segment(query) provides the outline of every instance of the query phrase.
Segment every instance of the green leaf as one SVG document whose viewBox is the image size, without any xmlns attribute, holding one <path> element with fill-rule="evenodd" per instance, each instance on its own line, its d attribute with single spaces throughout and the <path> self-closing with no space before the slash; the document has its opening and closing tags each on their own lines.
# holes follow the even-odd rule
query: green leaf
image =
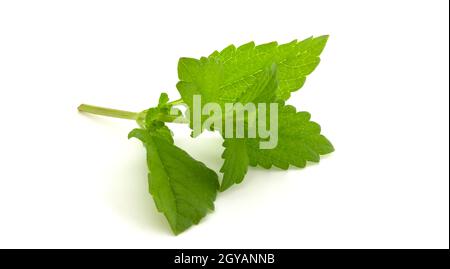
<svg viewBox="0 0 450 269">
<path fill-rule="evenodd" d="M 164 122 L 173 122 L 178 118 L 183 116 L 182 112 L 179 109 L 172 107 L 172 105 L 168 103 L 169 99 L 167 93 L 161 93 L 159 100 L 158 105 L 149 109 L 145 110 L 139 114 L 137 121 L 142 128 L 147 129 L 155 130 L 162 126 L 164 126 Z"/>
<path fill-rule="evenodd" d="M 242 182 L 247 172 L 249 163 L 249 159 L 246 147 L 246 138 L 226 138 L 223 144 L 225 149 L 222 155 L 224 162 L 220 171 L 223 175 L 220 191 L 224 191 L 234 184 L 238 184 Z M 237 101 L 243 104 L 251 102 L 256 103 L 265 102 L 269 102 L 275 99 L 275 93 L 278 85 L 276 77 L 277 73 L 276 74 L 277 69 L 275 64 L 273 64 L 270 69 L 266 69 L 258 75 L 258 79 L 249 90 L 243 92 Z"/>
<path fill-rule="evenodd" d="M 272 101 L 276 98 L 275 94 L 278 87 L 277 72 L 277 66 L 274 64 L 266 68 L 257 74 L 256 77 L 255 83 L 249 86 L 245 91 L 241 92 L 239 96 L 235 98 L 234 102 L 238 102 L 244 105 L 248 103 L 268 103 Z M 225 106 L 225 102 L 223 100 L 217 104 L 221 106 L 222 112 L 221 117 L 222 121 L 222 125 L 216 130 L 222 132 L 226 117 L 227 110 Z M 211 115 L 203 115 L 200 119 L 202 124 Z M 207 102 L 202 97 L 202 106 Z M 229 113 L 228 115 L 236 116 L 237 115 Z M 191 129 L 193 124 L 191 120 L 190 125 Z M 190 113 L 194 112 L 191 108 Z M 187 104 L 192 108 L 192 105 Z M 210 131 L 215 131 L 211 129 L 210 129 Z"/>
<path fill-rule="evenodd" d="M 223 145 L 225 148 L 222 157 L 224 159 L 224 163 L 220 171 L 223 173 L 223 177 L 222 182 L 220 187 L 220 191 L 224 191 L 233 185 L 242 182 L 248 169 L 249 162 L 249 158 L 247 154 L 246 148 L 246 144 L 245 139 L 225 139 Z"/>
<path fill-rule="evenodd" d="M 225 149 L 223 156 L 225 160 L 221 170 L 224 174 L 221 189 L 222 190 L 229 188 L 232 184 L 241 182 L 247 170 L 242 167 L 244 162 L 252 166 L 258 166 L 268 169 L 274 166 L 285 170 L 291 165 L 302 168 L 306 166 L 307 162 L 319 162 L 321 156 L 333 152 L 334 148 L 325 136 L 321 135 L 321 129 L 318 123 L 310 121 L 311 115 L 307 112 L 297 112 L 295 108 L 289 105 L 283 106 L 279 109 L 278 120 L 278 142 L 276 147 L 272 149 L 260 149 L 261 138 L 225 139 L 224 143 Z"/>
<path fill-rule="evenodd" d="M 234 102 L 239 102 L 243 104 L 252 103 L 256 104 L 259 103 L 268 103 L 274 101 L 276 98 L 276 92 L 278 88 L 278 66 L 274 63 L 257 74 L 256 81 L 244 91 L 236 98 L 234 98 Z"/>
<path fill-rule="evenodd" d="M 158 107 L 161 107 L 166 106 L 169 101 L 169 98 L 167 93 L 163 92 L 164 93 L 161 93 L 159 98 Z"/>
<path fill-rule="evenodd" d="M 311 116 L 308 112 L 297 112 L 293 106 L 288 105 L 280 108 L 278 118 L 278 145 L 273 149 L 260 149 L 259 146 L 260 139 L 256 138 L 246 140 L 247 151 L 250 159 L 250 165 L 254 166 L 259 165 L 265 168 L 271 168 L 272 165 L 282 169 L 286 169 L 291 165 L 302 168 L 306 166 L 307 161 L 314 162 L 319 162 L 321 156 L 333 152 L 334 148 L 325 136 L 321 135 L 321 130 L 320 125 L 310 120 Z"/>
<path fill-rule="evenodd" d="M 164 214 L 168 221 L 172 230 L 175 234 L 179 234 L 194 224 L 198 224 L 201 219 L 206 215 L 208 211 L 214 210 L 214 203 L 219 185 L 217 175 L 214 171 L 208 168 L 202 163 L 194 159 L 184 151 L 166 139 L 166 135 L 162 135 L 158 132 L 139 129 L 135 129 L 129 133 L 129 137 L 135 137 L 142 141 L 147 151 L 147 159 L 149 171 L 148 179 L 149 183 L 149 190 L 155 202 L 157 209 Z"/>
<path fill-rule="evenodd" d="M 316 68 L 320 61 L 319 57 L 327 41 L 328 35 L 314 38 L 309 38 L 299 42 L 295 40 L 287 44 L 279 45 L 275 42 L 256 46 L 252 41 L 237 48 L 231 45 L 220 52 L 216 51 L 208 57 L 203 57 L 198 60 L 191 58 L 180 58 L 178 66 L 178 73 L 180 81 L 177 87 L 184 101 L 191 107 L 193 94 L 200 94 L 205 102 L 234 102 L 254 84 L 258 82 L 258 74 L 275 63 L 278 67 L 278 74 L 279 84 L 276 94 L 277 100 L 287 100 L 292 92 L 301 88 L 309 74 Z"/>
</svg>

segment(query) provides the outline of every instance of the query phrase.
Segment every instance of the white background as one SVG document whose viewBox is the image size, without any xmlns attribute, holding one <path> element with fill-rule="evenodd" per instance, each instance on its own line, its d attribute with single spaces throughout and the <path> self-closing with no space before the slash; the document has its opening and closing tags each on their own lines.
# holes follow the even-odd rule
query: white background
<svg viewBox="0 0 450 269">
<path fill-rule="evenodd" d="M 0 247 L 76 248 L 80 247 L 133 248 L 449 248 L 449 23 L 448 1 L 261 1 L 90 1 L 0 1 Z M 75 110 L 81 102 L 138 111 L 154 106 L 161 91 L 167 91 L 172 99 L 180 97 L 176 90 L 178 57 L 200 57 L 233 43 L 238 45 L 253 40 L 257 43 L 275 41 L 282 42 L 330 33 L 328 45 L 322 55 L 322 62 L 299 92 L 294 93 L 289 103 L 312 113 L 313 119 L 322 125 L 324 134 L 335 144 L 336 152 L 323 159 L 320 164 L 287 171 L 252 168 L 243 183 L 218 196 L 214 213 L 209 215 L 197 226 L 178 236 L 172 235 L 164 217 L 158 213 L 147 190 L 145 152 L 138 140 L 127 140 L 127 133 L 136 125 L 130 121 L 82 115 Z M 203 135 L 203 139 L 190 139 L 188 127 L 176 126 L 176 144 L 217 171 L 221 165 L 221 139 L 212 135 Z"/>
</svg>

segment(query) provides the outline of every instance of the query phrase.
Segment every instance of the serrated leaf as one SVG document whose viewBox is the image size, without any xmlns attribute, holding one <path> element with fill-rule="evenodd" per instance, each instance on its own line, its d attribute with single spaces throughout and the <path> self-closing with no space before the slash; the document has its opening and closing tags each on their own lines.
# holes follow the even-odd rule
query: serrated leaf
<svg viewBox="0 0 450 269">
<path fill-rule="evenodd" d="M 242 182 L 247 172 L 249 163 L 249 159 L 246 147 L 246 138 L 225 138 L 223 145 L 225 149 L 222 155 L 224 162 L 220 170 L 223 174 L 223 178 L 221 184 L 220 191 L 224 191 L 234 184 L 238 184 Z M 237 101 L 243 104 L 250 103 L 269 102 L 275 99 L 275 93 L 278 85 L 276 75 L 277 77 L 277 69 L 275 64 L 273 64 L 270 69 L 267 69 L 260 73 L 257 82 L 253 84 L 252 88 L 247 91 L 243 92 Z"/>
<path fill-rule="evenodd" d="M 180 81 L 177 85 L 178 90 L 186 103 L 190 106 L 193 94 L 200 94 L 206 102 L 236 102 L 237 98 L 258 80 L 257 75 L 263 70 L 269 67 L 274 63 L 279 66 L 278 73 L 279 84 L 276 94 L 277 100 L 287 100 L 292 92 L 300 89 L 303 85 L 307 76 L 316 68 L 320 61 L 319 57 L 327 41 L 328 36 L 322 36 L 315 38 L 309 38 L 299 42 L 295 40 L 287 44 L 279 45 L 275 42 L 256 46 L 252 41 L 237 48 L 232 45 L 219 52 L 214 52 L 208 57 L 203 57 L 199 60 L 191 58 L 180 58 L 178 66 L 178 73 Z"/>
<path fill-rule="evenodd" d="M 272 64 L 272 65 L 259 72 L 254 83 L 244 91 L 238 97 L 234 98 L 234 102 L 239 102 L 243 104 L 252 103 L 256 104 L 259 103 L 268 103 L 276 99 L 276 92 L 278 88 L 278 67 L 276 64 Z"/>
<path fill-rule="evenodd" d="M 237 98 L 236 101 L 245 106 L 246 104 L 251 103 L 255 104 L 255 108 L 258 103 L 269 103 L 275 99 L 275 93 L 277 89 L 278 84 L 277 75 L 277 67 L 274 63 L 270 68 L 267 68 L 259 73 L 257 81 Z M 246 113 L 244 118 L 238 118 L 236 114 L 238 108 L 233 108 L 233 113 L 228 113 L 229 116 L 233 115 L 234 123 L 235 125 L 242 120 L 247 129 L 248 121 L 248 116 Z M 225 121 L 227 115 L 227 111 L 225 108 L 222 117 Z"/>
<path fill-rule="evenodd" d="M 247 170 L 243 168 L 245 163 L 254 167 L 258 165 L 264 168 L 268 169 L 274 166 L 286 170 L 291 165 L 302 168 L 306 166 L 307 162 L 319 162 L 321 156 L 333 152 L 334 148 L 325 136 L 320 134 L 321 128 L 317 123 L 310 121 L 311 115 L 307 112 L 297 112 L 293 106 L 283 106 L 279 109 L 278 120 L 278 139 L 277 146 L 272 149 L 260 149 L 261 138 L 250 138 L 234 139 L 226 138 L 224 144 L 225 150 L 223 155 L 224 163 L 221 169 L 223 176 L 221 187 L 221 192 L 234 184 L 242 182 Z"/>
<path fill-rule="evenodd" d="M 136 129 L 129 133 L 129 137 L 135 137 L 142 141 L 147 151 L 147 159 L 149 171 L 148 177 L 149 185 L 149 190 L 155 202 L 157 209 L 164 214 L 168 221 L 172 230 L 175 234 L 179 234 L 194 224 L 198 224 L 199 222 L 209 211 L 214 209 L 214 203 L 219 185 L 216 172 L 208 168 L 202 163 L 194 159 L 184 151 L 173 144 L 158 133 L 153 132 L 141 129 Z"/>
<path fill-rule="evenodd" d="M 224 191 L 233 185 L 242 182 L 248 169 L 249 161 L 248 155 L 246 150 L 246 146 L 245 139 L 235 139 L 231 138 L 225 140 L 223 144 L 225 149 L 222 155 L 224 162 L 222 167 L 220 171 L 223 173 L 223 177 L 222 182 L 220 187 L 220 191 Z"/>
<path fill-rule="evenodd" d="M 280 107 L 278 117 L 278 141 L 277 146 L 273 149 L 260 149 L 259 143 L 262 139 L 246 139 L 246 148 L 249 158 L 250 165 L 254 166 L 258 165 L 269 169 L 272 165 L 282 169 L 286 169 L 291 165 L 299 167 L 305 167 L 307 162 L 319 162 L 321 156 L 335 151 L 332 145 L 321 133 L 321 129 L 318 123 L 310 121 L 311 115 L 307 112 L 297 112 L 293 106 L 288 105 Z"/>
</svg>

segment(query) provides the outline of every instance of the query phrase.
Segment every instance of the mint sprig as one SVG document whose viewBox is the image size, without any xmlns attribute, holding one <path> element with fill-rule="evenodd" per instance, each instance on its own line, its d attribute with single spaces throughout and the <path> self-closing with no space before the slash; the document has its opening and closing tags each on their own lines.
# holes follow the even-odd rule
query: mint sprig
<svg viewBox="0 0 450 269">
<path fill-rule="evenodd" d="M 290 165 L 304 168 L 308 162 L 319 162 L 320 156 L 334 151 L 332 144 L 322 135 L 320 126 L 311 120 L 309 112 L 299 112 L 292 106 L 285 104 L 291 93 L 301 88 L 309 74 L 316 68 L 320 61 L 319 57 L 329 36 L 321 36 L 279 45 L 275 42 L 257 46 L 251 42 L 236 48 L 232 45 L 220 51 L 215 51 L 209 56 L 198 59 L 188 58 L 180 58 L 178 65 L 178 75 L 180 80 L 176 85 L 182 99 L 170 102 L 167 93 L 161 93 L 157 106 L 138 112 L 132 112 L 89 105 L 79 105 L 79 111 L 100 115 L 125 119 L 135 120 L 139 127 L 129 132 L 129 138 L 137 138 L 142 142 L 147 152 L 149 190 L 159 211 L 165 215 L 173 232 L 179 234 L 200 221 L 208 212 L 214 210 L 214 203 L 218 191 L 224 191 L 234 185 L 242 182 L 248 170 L 248 166 L 260 166 L 268 169 L 274 166 L 283 169 L 288 169 Z M 226 136 L 222 125 L 218 128 L 209 131 L 219 131 L 224 138 L 223 145 L 225 149 L 222 155 L 224 162 L 220 170 L 223 175 L 220 187 L 217 174 L 201 162 L 194 159 L 186 152 L 174 144 L 173 134 L 166 123 L 192 124 L 194 95 L 200 96 L 204 103 L 212 102 L 224 108 L 227 103 L 256 104 L 277 104 L 278 111 L 278 141 L 274 148 L 266 149 L 259 147 L 266 138 L 260 136 L 250 137 Z M 177 106 L 183 104 L 189 108 L 186 116 Z M 245 127 L 250 124 L 245 117 Z M 207 117 L 203 116 L 202 121 Z"/>
</svg>

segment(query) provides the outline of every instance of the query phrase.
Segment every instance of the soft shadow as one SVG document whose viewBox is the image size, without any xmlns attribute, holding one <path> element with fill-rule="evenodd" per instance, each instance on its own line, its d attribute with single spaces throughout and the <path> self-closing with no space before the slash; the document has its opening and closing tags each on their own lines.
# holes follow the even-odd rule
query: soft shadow
<svg viewBox="0 0 450 269">
<path fill-rule="evenodd" d="M 202 137 L 193 138 L 187 137 L 175 138 L 175 144 L 184 150 L 195 159 L 202 162 L 211 169 L 215 171 L 219 171 L 223 161 L 221 157 L 222 153 L 224 149 L 222 146 L 223 140 L 220 136 L 210 136 L 212 135 L 207 136 L 202 134 Z"/>
<path fill-rule="evenodd" d="M 113 211 L 125 219 L 145 230 L 150 229 L 164 234 L 171 235 L 170 228 L 163 214 L 157 211 L 155 204 L 148 190 L 146 157 L 144 148 L 136 141 L 136 147 L 142 147 L 141 151 L 137 149 L 132 152 L 135 157 L 131 156 L 120 156 L 122 161 L 112 169 L 111 177 L 107 189 L 106 198 L 110 204 Z"/>
</svg>

